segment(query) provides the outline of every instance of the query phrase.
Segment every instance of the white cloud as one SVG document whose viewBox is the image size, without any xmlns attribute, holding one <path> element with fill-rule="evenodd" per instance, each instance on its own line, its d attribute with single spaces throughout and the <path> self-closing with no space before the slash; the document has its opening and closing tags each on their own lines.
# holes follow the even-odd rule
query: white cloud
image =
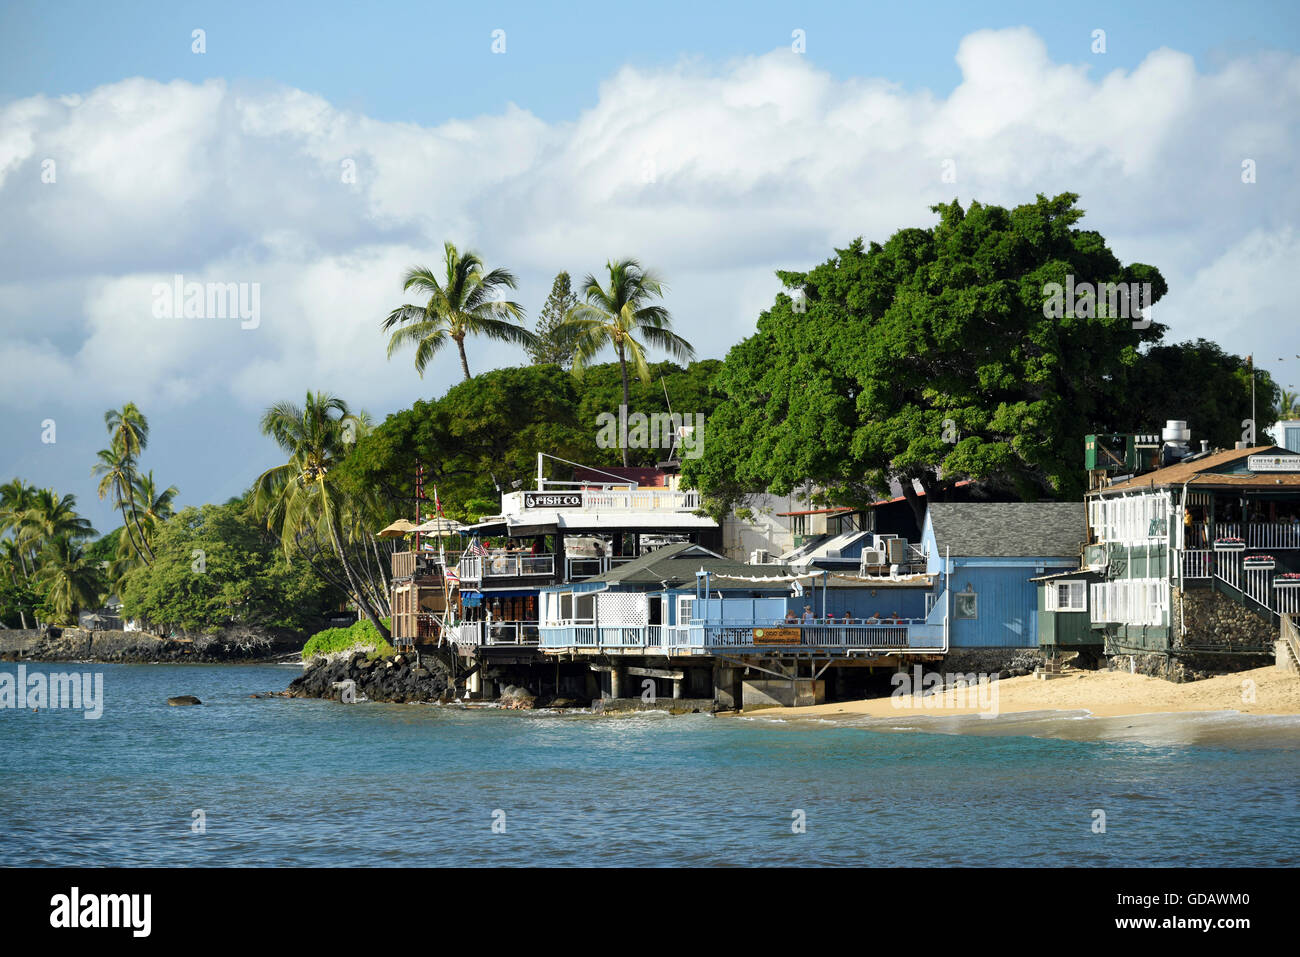
<svg viewBox="0 0 1300 957">
<path fill-rule="evenodd" d="M 568 123 L 547 124 L 519 107 L 431 127 L 373 120 L 302 91 L 214 81 L 198 84 L 129 79 L 65 98 L 35 97 L 0 107 L 0 313 L 8 333 L 0 344 L 0 404 L 19 408 L 56 400 L 95 416 L 123 392 L 182 414 L 228 406 L 247 416 L 276 399 L 327 387 L 380 414 L 419 395 L 438 394 L 460 374 L 448 354 L 419 382 L 406 355 L 387 363 L 378 322 L 400 300 L 402 272 L 415 262 L 434 264 L 444 238 L 479 249 L 490 265 L 508 265 L 522 277 L 519 297 L 535 314 L 556 271 L 595 272 L 608 257 L 634 255 L 666 275 L 679 330 L 713 357 L 752 330 L 756 313 L 779 287 L 773 269 L 808 267 L 857 235 L 883 240 L 897 228 L 933 222 L 927 206 L 956 197 L 1010 205 L 1067 189 L 1081 193 L 1086 226 L 1103 232 L 1121 259 L 1155 263 L 1173 286 L 1160 315 L 1178 338 L 1230 331 L 1235 352 L 1300 353 L 1296 324 L 1263 321 L 1286 308 L 1285 280 L 1297 249 L 1290 226 L 1300 205 L 1295 116 L 1300 115 L 1300 58 L 1282 54 L 1232 60 L 1213 74 L 1198 73 L 1191 56 L 1160 48 L 1130 72 L 1052 62 L 1040 37 L 1020 28 L 971 33 L 955 52 L 963 80 L 946 99 L 870 76 L 838 80 L 785 49 L 724 64 L 685 60 L 664 69 L 623 68 L 600 85 L 597 104 Z M 263 324 L 248 331 L 218 320 L 155 320 L 149 312 L 151 287 L 178 272 L 198 281 L 261 283 Z M 520 360 L 516 349 L 472 342 L 472 370 Z M 1241 159 L 1257 161 L 1258 183 L 1240 182 Z M 41 182 L 41 162 L 55 159 L 57 182 Z M 941 180 L 945 159 L 955 163 L 956 183 Z M 356 163 L 357 183 L 343 182 L 346 161 Z"/>
</svg>

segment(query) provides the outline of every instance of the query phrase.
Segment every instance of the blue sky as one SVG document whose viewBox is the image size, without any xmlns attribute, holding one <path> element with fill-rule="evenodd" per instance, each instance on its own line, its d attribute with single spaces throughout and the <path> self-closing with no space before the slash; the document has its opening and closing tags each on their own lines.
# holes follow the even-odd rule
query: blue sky
<svg viewBox="0 0 1300 957">
<path fill-rule="evenodd" d="M 977 29 L 1027 25 L 1040 33 L 1054 62 L 1097 62 L 1090 49 L 1093 29 L 1106 29 L 1106 68 L 1133 68 L 1149 51 L 1164 45 L 1192 54 L 1200 67 L 1212 66 L 1226 56 L 1272 48 L 1295 50 L 1300 34 L 1300 3 L 1201 2 L 979 3 L 945 0 L 921 4 L 862 2 L 808 4 L 788 2 L 618 4 L 605 2 L 448 4 L 444 3 L 254 2 L 6 2 L 0 20 L 4 56 L 0 63 L 0 97 L 79 92 L 129 76 L 196 81 L 216 77 L 274 81 L 319 94 L 336 105 L 380 119 L 428 124 L 477 115 L 514 102 L 548 121 L 568 120 L 596 102 L 598 81 L 625 65 L 655 66 L 694 56 L 718 59 L 746 56 L 789 45 L 792 29 L 805 30 L 809 59 L 839 78 L 867 74 L 945 95 L 960 81 L 952 53 L 963 36 Z M 198 57 L 191 52 L 191 31 L 198 26 L 207 32 L 207 53 Z M 506 29 L 507 56 L 492 56 L 490 34 Z"/>
<path fill-rule="evenodd" d="M 439 358 L 421 380 L 405 355 L 387 361 L 378 321 L 402 300 L 402 272 L 432 259 L 448 238 L 519 274 L 518 299 L 535 315 L 559 269 L 585 275 L 613 256 L 635 255 L 667 277 L 674 324 L 703 357 L 723 357 L 780 289 L 774 270 L 809 268 L 858 235 L 882 241 L 898 228 L 931 224 L 930 204 L 956 198 L 1012 205 L 1066 190 L 1081 193 L 1085 227 L 1100 230 L 1120 260 L 1159 266 L 1171 288 L 1157 315 L 1174 342 L 1205 336 L 1269 369 L 1285 386 L 1300 386 L 1300 337 L 1291 278 L 1300 255 L 1300 5 L 1293 3 L 700 4 L 307 4 L 265 3 L 6 3 L 0 11 L 0 474 L 71 492 L 102 531 L 116 524 L 89 477 L 106 409 L 136 400 L 154 427 L 145 463 L 189 505 L 235 496 L 278 457 L 256 424 L 266 406 L 316 388 L 337 392 L 378 419 L 458 381 L 455 357 Z M 151 314 L 151 289 L 181 273 L 189 280 L 259 284 L 263 314 L 256 330 L 217 321 L 161 320 Z M 473 371 L 521 362 L 513 348 L 472 343 Z M 57 422 L 57 443 L 40 442 L 45 420 Z M 193 29 L 205 30 L 206 53 L 191 52 Z M 490 52 L 495 29 L 505 30 L 506 54 Z M 791 51 L 793 30 L 805 31 L 806 52 Z M 1105 54 L 1091 51 L 1095 29 L 1105 30 Z"/>
</svg>

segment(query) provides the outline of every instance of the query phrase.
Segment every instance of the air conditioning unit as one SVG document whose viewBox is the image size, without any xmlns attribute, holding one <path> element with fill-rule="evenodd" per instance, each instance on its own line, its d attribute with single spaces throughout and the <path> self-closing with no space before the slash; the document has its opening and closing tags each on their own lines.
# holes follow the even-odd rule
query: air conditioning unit
<svg viewBox="0 0 1300 957">
<path fill-rule="evenodd" d="M 885 550 L 876 548 L 864 549 L 861 556 L 861 567 L 864 569 L 885 565 L 887 563 Z"/>
<path fill-rule="evenodd" d="M 760 565 L 772 563 L 770 553 L 766 550 L 758 549 L 750 552 L 749 564 Z"/>
<path fill-rule="evenodd" d="M 887 553 L 891 564 L 903 564 L 907 562 L 908 545 L 907 540 L 900 537 L 894 537 L 889 540 Z"/>
</svg>

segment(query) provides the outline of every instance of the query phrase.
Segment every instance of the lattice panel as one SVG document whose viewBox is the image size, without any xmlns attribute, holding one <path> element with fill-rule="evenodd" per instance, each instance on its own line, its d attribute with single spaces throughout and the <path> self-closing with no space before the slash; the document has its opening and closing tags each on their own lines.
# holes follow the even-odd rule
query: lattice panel
<svg viewBox="0 0 1300 957">
<path fill-rule="evenodd" d="M 598 623 L 603 627 L 640 627 L 648 624 L 648 599 L 645 594 L 631 593 L 600 593 L 596 595 Z"/>
</svg>

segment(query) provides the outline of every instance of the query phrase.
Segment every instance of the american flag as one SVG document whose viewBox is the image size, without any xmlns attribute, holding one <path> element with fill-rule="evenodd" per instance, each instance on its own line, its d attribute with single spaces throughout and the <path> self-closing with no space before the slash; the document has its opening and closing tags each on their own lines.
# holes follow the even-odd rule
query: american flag
<svg viewBox="0 0 1300 957">
<path fill-rule="evenodd" d="M 487 557 L 489 553 L 487 548 L 475 537 L 467 548 L 467 552 L 472 555 L 476 555 L 482 557 Z"/>
</svg>

